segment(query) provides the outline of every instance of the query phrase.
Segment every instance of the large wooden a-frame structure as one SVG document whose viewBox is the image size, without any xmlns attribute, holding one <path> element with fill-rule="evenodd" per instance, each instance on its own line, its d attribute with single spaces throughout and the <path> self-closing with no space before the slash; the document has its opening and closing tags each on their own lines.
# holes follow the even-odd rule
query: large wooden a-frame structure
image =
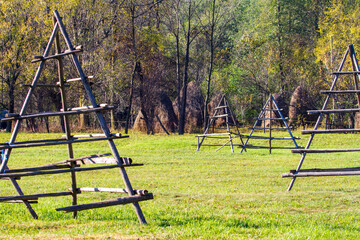
<svg viewBox="0 0 360 240">
<path fill-rule="evenodd" d="M 73 212 L 73 216 L 76 217 L 78 211 L 130 203 L 132 203 L 139 220 L 142 223 L 147 223 L 138 202 L 154 198 L 153 195 L 145 190 L 134 190 L 131 184 L 125 168 L 133 166 L 139 166 L 143 164 L 133 164 L 130 158 L 121 157 L 113 140 L 126 137 L 119 134 L 112 134 L 107 125 L 102 112 L 114 108 L 105 104 L 98 105 L 90 87 L 88 80 L 90 76 L 85 75 L 77 56 L 82 50 L 82 46 L 74 47 L 71 42 L 66 30 L 57 11 L 54 11 L 54 24 L 52 33 L 44 53 L 40 56 L 36 56 L 32 62 L 39 62 L 39 66 L 23 103 L 20 113 L 16 114 L 10 114 L 2 121 L 15 121 L 15 125 L 9 142 L 0 144 L 0 150 L 3 150 L 0 172 L 0 179 L 10 180 L 17 192 L 19 196 L 12 196 L 0 197 L 0 202 L 21 202 L 25 204 L 28 210 L 35 219 L 38 217 L 31 205 L 42 197 L 72 196 L 72 206 L 56 209 L 60 211 Z M 38 87 L 47 87 L 48 85 L 42 84 L 40 79 L 46 62 L 53 59 L 57 60 L 58 70 L 58 82 L 51 87 L 58 87 L 61 97 L 62 109 L 57 112 L 27 113 L 27 109 L 34 90 Z M 18 169 L 9 169 L 8 164 L 12 151 L 19 148 L 42 147 L 63 144 L 67 145 L 68 153 L 68 159 L 64 161 L 49 164 L 37 167 Z M 17 142 L 16 139 L 19 132 L 22 121 L 26 119 L 42 117 L 47 117 L 50 116 L 58 116 L 62 117 L 66 134 L 65 138 L 53 139 L 44 139 L 22 142 Z M 63 173 L 71 173 L 72 186 L 68 191 L 52 193 L 44 193 L 29 195 L 25 195 L 17 181 L 22 177 L 51 174 L 60 174 Z M 76 178 L 76 173 L 84 171 L 92 171 L 111 168 L 119 168 L 125 187 L 123 188 L 101 188 L 79 187 Z M 72 135 L 70 129 L 69 115 L 95 113 L 103 132 L 102 134 L 90 135 Z M 112 153 L 74 158 L 73 144 L 78 143 L 91 142 L 89 141 L 107 141 Z M 66 96 L 65 84 L 70 84 L 75 81 L 80 81 L 87 95 L 87 97 L 91 105 L 83 107 L 69 107 Z M 125 193 L 127 196 L 109 200 L 77 205 L 78 194 L 89 191 L 94 192 L 106 192 Z M 64 65 L 63 56 L 70 56 L 73 65 L 79 75 L 65 81 Z M 90 167 L 79 167 L 82 165 L 95 163 L 109 164 L 109 165 Z M 50 55 L 53 48 L 54 55 Z M 66 51 L 61 51 L 64 47 Z M 61 35 L 64 41 L 61 41 Z"/>
<path fill-rule="evenodd" d="M 297 137 L 294 137 L 289 126 L 288 125 L 286 119 L 281 112 L 281 110 L 275 100 L 275 99 L 271 93 L 265 104 L 261 110 L 253 126 L 249 135 L 243 135 L 243 137 L 247 139 L 242 147 L 241 153 L 247 148 L 258 148 L 256 149 L 262 148 L 269 149 L 270 155 L 272 149 L 290 149 L 299 148 L 299 147 L 296 141 Z M 249 139 L 260 139 L 268 141 L 268 146 L 260 146 L 248 145 Z M 275 140 L 289 140 L 293 142 L 294 146 L 273 146 L 271 142 Z M 287 130 L 289 134 L 289 137 L 275 137 L 271 134 L 273 130 Z M 253 135 L 255 130 L 261 130 L 265 132 L 268 130 L 269 136 L 257 136 Z M 275 126 L 275 122 L 277 126 L 280 122 L 281 127 Z"/>
<path fill-rule="evenodd" d="M 301 168 L 308 153 L 330 153 L 347 152 L 360 151 L 360 148 L 344 149 L 310 149 L 311 144 L 316 134 L 334 134 L 341 133 L 360 132 L 360 129 L 318 129 L 325 114 L 338 114 L 360 112 L 360 92 L 359 88 L 360 72 L 358 61 L 355 52 L 354 47 L 351 43 L 348 47 L 337 71 L 330 74 L 335 75 L 330 89 L 325 91 L 320 92 L 327 95 L 321 110 L 311 110 L 307 112 L 310 114 L 319 114 L 319 115 L 313 130 L 306 130 L 302 131 L 302 134 L 310 134 L 310 137 L 306 146 L 305 149 L 300 149 L 292 150 L 293 153 L 301 153 L 301 158 L 296 170 L 290 170 L 290 172 L 282 174 L 282 177 L 291 177 L 292 180 L 288 188 L 290 192 L 297 177 L 308 177 L 333 176 L 360 175 L 360 167 L 352 168 L 320 169 L 319 168 L 313 169 L 301 169 Z M 339 109 L 329 109 L 329 100 L 340 94 L 344 95 L 347 94 L 353 94 L 357 102 L 357 107 L 353 108 Z M 338 80 L 344 75 L 348 75 L 353 76 L 353 89 L 347 89 L 341 88 Z M 348 56 L 351 61 L 352 71 L 342 71 L 346 60 Z"/>
<path fill-rule="evenodd" d="M 216 151 L 220 150 L 220 149 L 229 144 L 233 153 L 234 151 L 234 146 L 233 139 L 240 138 L 241 144 L 243 144 L 243 141 L 237 125 L 236 119 L 235 119 L 225 95 L 223 95 L 220 100 L 214 112 L 213 116 L 210 117 L 210 120 L 204 132 L 204 134 L 196 136 L 198 138 L 197 147 L 198 152 L 201 146 L 220 146 Z M 209 133 L 209 129 L 214 128 L 215 121 L 220 118 L 225 119 L 225 126 L 226 132 L 217 132 Z M 222 139 L 224 138 L 228 140 L 223 144 L 203 144 L 203 141 L 207 138 L 215 138 Z"/>
</svg>

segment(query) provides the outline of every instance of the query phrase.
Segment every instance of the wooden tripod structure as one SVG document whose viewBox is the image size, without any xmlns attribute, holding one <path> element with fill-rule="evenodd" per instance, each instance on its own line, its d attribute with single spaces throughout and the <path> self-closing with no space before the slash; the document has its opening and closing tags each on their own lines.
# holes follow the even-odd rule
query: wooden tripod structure
<svg viewBox="0 0 360 240">
<path fill-rule="evenodd" d="M 288 149 L 299 148 L 299 147 L 296 141 L 297 137 L 294 137 L 289 126 L 288 126 L 287 122 L 277 104 L 272 94 L 270 94 L 266 102 L 256 120 L 253 126 L 249 135 L 247 136 L 243 135 L 243 137 L 247 139 L 242 147 L 241 153 L 247 148 L 265 148 L 269 149 L 270 155 L 272 149 Z M 294 147 L 290 147 L 282 146 L 278 147 L 272 146 L 272 140 L 290 140 L 294 143 Z M 268 146 L 258 146 L 248 145 L 249 139 L 259 139 L 268 140 Z M 272 137 L 272 130 L 287 130 L 290 136 L 291 137 Z M 262 130 L 264 131 L 268 130 L 270 136 L 257 136 L 253 135 L 255 130 Z M 281 127 L 273 126 L 271 122 L 276 122 L 275 121 L 281 124 Z M 268 121 L 269 125 L 267 128 L 266 121 Z M 267 116 L 266 112 L 269 112 L 269 116 Z"/>
<path fill-rule="evenodd" d="M 324 130 L 318 129 L 322 120 L 324 115 L 327 114 L 352 113 L 360 111 L 360 92 L 359 88 L 360 72 L 358 61 L 355 52 L 354 47 L 352 44 L 348 46 L 337 72 L 330 73 L 335 76 L 330 89 L 325 91 L 320 92 L 327 95 L 321 110 L 311 110 L 307 112 L 310 114 L 319 114 L 319 115 L 313 130 L 306 130 L 302 131 L 302 134 L 310 134 L 310 137 L 306 146 L 305 149 L 300 149 L 292 150 L 293 153 L 299 153 L 302 155 L 299 163 L 295 170 L 290 170 L 290 173 L 286 173 L 282 174 L 282 177 L 291 177 L 292 180 L 288 188 L 290 192 L 297 177 L 306 177 L 329 176 L 337 176 L 360 175 L 360 168 L 347 168 L 325 169 L 301 169 L 304 161 L 308 153 L 326 153 L 345 152 L 360 151 L 360 148 L 350 149 L 309 149 L 314 138 L 315 134 L 334 134 L 339 133 L 360 132 L 360 129 L 328 129 Z M 329 100 L 338 94 L 355 94 L 357 101 L 357 108 L 341 109 L 327 109 Z M 354 89 L 348 90 L 336 90 L 339 77 L 343 75 L 352 75 L 354 80 Z M 343 67 L 347 57 L 350 57 L 352 67 L 352 71 L 343 71 Z"/>
<path fill-rule="evenodd" d="M 73 212 L 73 216 L 76 217 L 78 211 L 130 203 L 132 203 L 134 207 L 140 223 L 146 224 L 146 221 L 138 202 L 154 198 L 153 195 L 145 190 L 134 190 L 131 184 L 125 169 L 127 167 L 143 165 L 141 164 L 133 164 L 130 158 L 120 157 L 119 153 L 113 140 L 126 137 L 119 134 L 111 134 L 102 112 L 110 110 L 114 107 L 103 104 L 98 105 L 93 94 L 88 81 L 91 76 L 86 76 L 82 69 L 81 65 L 76 54 L 82 51 L 82 46 L 74 47 L 72 44 L 60 17 L 57 11 L 54 11 L 53 26 L 53 30 L 45 50 L 42 56 L 35 56 L 34 63 L 38 62 L 40 63 L 34 78 L 31 84 L 19 114 L 10 114 L 2 121 L 16 121 L 9 143 L 0 143 L 0 147 L 3 151 L 0 169 L 0 179 L 10 180 L 19 195 L 15 196 L 0 197 L 0 202 L 23 202 L 34 219 L 39 218 L 30 204 L 37 202 L 40 197 L 72 196 L 72 206 L 56 209 L 60 211 Z M 57 112 L 33 113 L 26 113 L 27 108 L 31 97 L 34 91 L 38 87 L 45 87 L 49 85 L 39 83 L 41 74 L 47 60 L 57 59 L 58 69 L 58 77 L 59 81 L 50 87 L 58 87 L 61 97 L 62 109 Z M 68 153 L 68 160 L 37 167 L 18 169 L 9 169 L 7 165 L 12 151 L 15 148 L 42 147 L 62 144 L 67 145 Z M 16 138 L 19 132 L 21 123 L 24 119 L 35 118 L 36 117 L 60 116 L 63 120 L 66 134 L 64 138 L 54 139 L 48 139 L 20 142 L 16 142 Z M 17 182 L 21 177 L 51 174 L 60 174 L 62 173 L 71 173 L 72 184 L 69 191 L 53 193 L 45 193 L 30 195 L 25 195 Z M 111 168 L 119 168 L 125 187 L 126 188 L 77 188 L 76 172 L 91 171 Z M 102 134 L 86 135 L 71 135 L 69 119 L 68 116 L 72 115 L 90 113 L 95 113 L 103 132 Z M 88 99 L 91 104 L 90 106 L 68 108 L 65 89 L 65 85 L 75 81 L 80 81 L 85 89 Z M 111 153 L 74 158 L 73 143 L 91 142 L 91 141 L 108 141 Z M 128 196 L 99 202 L 77 205 L 77 195 L 86 191 L 99 192 L 112 192 L 129 194 Z M 63 56 L 69 56 L 78 73 L 76 78 L 64 80 Z M 110 165 L 91 167 L 79 167 L 84 164 L 96 164 L 94 163 L 110 164 Z M 61 51 L 61 47 L 60 36 L 62 36 L 65 43 L 65 51 Z M 50 55 L 53 44 L 55 55 Z"/>
<path fill-rule="evenodd" d="M 198 152 L 201 146 L 221 146 L 215 151 L 219 150 L 230 143 L 231 151 L 234 152 L 234 148 L 233 139 L 239 137 L 242 144 L 244 144 L 235 119 L 230 107 L 229 103 L 224 94 L 220 100 L 216 108 L 214 113 L 209 122 L 204 132 L 204 134 L 196 136 L 198 138 L 197 149 Z M 226 133 L 209 133 L 209 129 L 214 126 L 215 122 L 218 118 L 225 118 L 226 129 Z M 224 144 L 218 145 L 210 144 L 204 145 L 203 142 L 206 138 L 222 138 L 229 139 Z M 231 131 L 235 129 L 235 132 Z"/>
</svg>

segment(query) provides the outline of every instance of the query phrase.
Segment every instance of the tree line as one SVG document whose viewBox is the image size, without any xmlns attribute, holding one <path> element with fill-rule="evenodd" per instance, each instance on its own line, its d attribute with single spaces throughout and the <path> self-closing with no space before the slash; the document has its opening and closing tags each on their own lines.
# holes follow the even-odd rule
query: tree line
<svg viewBox="0 0 360 240">
<path fill-rule="evenodd" d="M 172 100 L 178 99 L 179 118 L 178 133 L 183 135 L 186 113 L 187 85 L 191 80 L 200 86 L 204 97 L 204 120 L 208 114 L 206 106 L 214 95 L 221 93 L 229 95 L 238 118 L 247 121 L 256 115 L 269 93 L 280 93 L 289 98 L 297 86 L 303 86 L 315 101 L 319 103 L 318 89 L 327 88 L 332 80 L 327 73 L 337 67 L 348 44 L 354 43 L 356 50 L 359 40 L 357 27 L 359 20 L 359 1 L 321 0 L 103 0 L 64 0 L 60 1 L 46 0 L 5 0 L 0 2 L 0 110 L 18 111 L 28 89 L 21 84 L 31 84 L 37 65 L 31 63 L 32 56 L 42 54 L 52 30 L 52 10 L 58 10 L 61 15 L 74 44 L 83 45 L 85 50 L 79 58 L 86 73 L 94 76 L 92 88 L 99 102 L 106 102 L 116 106 L 112 116 L 113 121 L 125 121 L 127 130 L 129 121 L 138 111 L 142 112 L 149 133 L 151 133 L 154 108 L 161 91 L 166 92 Z M 58 111 L 60 107 L 60 95 L 55 88 L 43 88 L 36 92 L 29 111 Z M 68 100 L 76 106 L 86 105 L 85 93 L 76 84 L 69 87 Z M 56 62 L 48 64 L 41 81 L 45 83 L 57 82 Z M 77 73 L 70 66 L 66 71 L 69 78 Z M 92 124 L 86 118 L 81 124 Z"/>
</svg>

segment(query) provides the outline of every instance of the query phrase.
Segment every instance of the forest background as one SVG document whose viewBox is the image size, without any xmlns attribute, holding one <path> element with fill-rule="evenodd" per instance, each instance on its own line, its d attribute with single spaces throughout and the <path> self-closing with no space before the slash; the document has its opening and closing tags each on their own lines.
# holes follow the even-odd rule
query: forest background
<svg viewBox="0 0 360 240">
<path fill-rule="evenodd" d="M 30 62 L 33 56 L 42 54 L 51 35 L 53 10 L 58 10 L 74 44 L 83 45 L 85 50 L 80 56 L 85 73 L 95 76 L 92 87 L 98 101 L 116 106 L 111 118 L 113 122 L 125 122 L 135 116 L 141 109 L 150 134 L 155 106 L 162 92 L 166 93 L 173 102 L 176 98 L 179 111 L 177 132 L 183 135 L 186 110 L 186 90 L 189 82 L 193 82 L 201 88 L 205 104 L 215 95 L 225 93 L 231 101 L 238 120 L 245 122 L 256 116 L 270 93 L 280 93 L 289 101 L 292 93 L 299 86 L 305 89 L 315 108 L 322 104 L 319 89 L 329 89 L 332 78 L 328 73 L 337 68 L 348 45 L 353 43 L 356 51 L 360 38 L 357 28 L 360 22 L 359 1 L 323 0 L 103 0 L 0 0 L 0 110 L 19 111 L 27 89 L 20 84 L 31 84 L 38 65 Z M 55 88 L 41 88 L 32 100 L 29 112 L 57 111 L 61 108 L 60 95 Z M 76 106 L 87 105 L 85 94 L 77 84 L 68 87 L 68 100 Z M 57 82 L 57 71 L 55 62 L 48 65 L 41 80 L 41 84 Z M 76 76 L 75 68 L 67 68 L 67 77 Z M 78 122 L 92 127 L 92 120 Z M 209 115 L 205 106 L 203 116 Z"/>
</svg>

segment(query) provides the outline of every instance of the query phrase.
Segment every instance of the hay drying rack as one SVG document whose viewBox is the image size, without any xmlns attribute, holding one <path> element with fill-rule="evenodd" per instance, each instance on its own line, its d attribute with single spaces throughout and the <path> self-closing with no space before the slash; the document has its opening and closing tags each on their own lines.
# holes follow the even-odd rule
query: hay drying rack
<svg viewBox="0 0 360 240">
<path fill-rule="evenodd" d="M 220 150 L 220 149 L 229 144 L 233 153 L 234 151 L 234 146 L 233 139 L 240 138 L 241 143 L 244 144 L 240 133 L 237 124 L 237 122 L 231 110 L 229 102 L 227 100 L 225 95 L 223 95 L 220 100 L 217 106 L 214 113 L 210 118 L 209 122 L 204 132 L 204 134 L 196 136 L 198 141 L 197 142 L 197 150 L 198 152 L 201 146 L 220 146 L 216 151 Z M 214 132 L 215 128 L 214 125 L 215 121 L 220 118 L 224 118 L 226 126 L 226 132 Z M 229 139 L 223 144 L 202 144 L 206 138 Z M 208 133 L 211 128 L 213 129 L 213 133 Z"/>
<path fill-rule="evenodd" d="M 124 204 L 132 203 L 140 223 L 147 223 L 138 202 L 146 200 L 153 199 L 153 195 L 145 190 L 134 190 L 127 175 L 125 168 L 136 166 L 140 166 L 143 164 L 134 164 L 130 158 L 120 157 L 119 153 L 113 140 L 127 137 L 117 133 L 112 135 L 101 112 L 113 109 L 113 107 L 106 104 L 102 104 L 98 105 L 93 94 L 88 81 L 91 77 L 84 74 L 80 63 L 76 54 L 82 52 L 82 46 L 73 47 L 67 32 L 57 11 L 54 11 L 53 26 L 53 30 L 43 55 L 34 57 L 33 63 L 40 63 L 19 114 L 10 113 L 1 121 L 16 121 L 9 143 L 0 143 L 0 147 L 3 151 L 0 172 L 0 179 L 10 180 L 19 196 L 10 196 L 0 197 L 0 202 L 19 202 L 24 204 L 34 219 L 39 218 L 30 204 L 37 203 L 38 199 L 43 197 L 72 196 L 72 206 L 55 209 L 59 211 L 73 212 L 73 216 L 76 217 L 78 211 Z M 11 169 L 7 166 L 10 156 L 12 150 L 18 148 L 43 147 L 62 144 L 67 145 L 68 153 L 68 159 L 64 161 L 36 167 L 17 169 Z M 66 136 L 62 139 L 46 139 L 30 141 L 16 142 L 16 138 L 19 131 L 22 120 L 26 119 L 42 117 L 48 117 L 51 116 L 59 116 L 63 118 Z M 72 185 L 69 191 L 52 193 L 45 193 L 29 195 L 25 195 L 19 185 L 17 181 L 23 177 L 32 176 L 54 174 L 60 174 L 63 173 L 71 173 L 71 177 Z M 76 172 L 91 171 L 118 168 L 124 182 L 125 188 L 101 188 L 77 187 L 76 176 Z M 62 109 L 57 112 L 33 113 L 25 113 L 34 89 L 38 87 L 57 87 L 61 95 Z M 71 135 L 68 115 L 95 113 L 102 129 L 103 134 L 83 135 Z M 66 98 L 65 84 L 69 84 L 76 81 L 81 81 L 91 105 L 83 107 L 68 108 Z M 73 144 L 78 143 L 90 142 L 91 141 L 107 141 L 112 153 L 95 155 L 77 158 L 74 157 Z M 77 205 L 77 195 L 82 192 L 107 192 L 124 193 L 129 196 L 103 201 Z M 46 60 L 57 59 L 59 81 L 55 85 L 43 84 L 38 84 Z M 70 56 L 71 59 L 80 77 L 64 80 L 63 61 L 63 56 Z M 98 163 L 107 164 L 102 166 L 90 167 L 80 167 L 81 165 Z M 67 50 L 61 51 L 60 33 L 65 42 Z M 54 44 L 55 55 L 49 55 Z"/>
<path fill-rule="evenodd" d="M 262 148 L 269 149 L 270 155 L 272 149 L 289 149 L 300 148 L 295 140 L 300 138 L 294 137 L 291 131 L 291 127 L 287 123 L 287 118 L 285 118 L 281 112 L 282 109 L 279 108 L 272 94 L 270 94 L 265 104 L 261 110 L 253 126 L 249 135 L 245 135 L 241 136 L 248 139 L 245 142 L 242 147 L 241 153 L 247 148 L 255 148 L 257 149 Z M 268 140 L 268 146 L 262 146 L 248 145 L 249 139 L 257 139 Z M 273 140 L 291 140 L 294 144 L 294 146 L 273 146 L 272 143 Z M 271 134 L 273 130 L 287 130 L 290 136 L 291 137 L 275 137 Z M 255 130 L 263 130 L 264 134 L 267 130 L 270 136 L 259 136 L 253 135 Z M 280 123 L 281 127 L 274 126 L 273 122 Z M 270 122 L 269 123 L 269 127 L 266 126 L 266 121 Z M 269 112 L 269 116 L 267 118 L 267 112 Z"/>
<path fill-rule="evenodd" d="M 353 44 L 348 46 L 337 72 L 330 73 L 335 76 L 332 83 L 332 84 L 329 90 L 321 91 L 321 93 L 327 95 L 321 110 L 312 110 L 308 111 L 308 114 L 319 114 L 318 118 L 313 130 L 303 130 L 301 134 L 310 134 L 310 137 L 306 146 L 305 149 L 295 149 L 291 151 L 294 153 L 301 153 L 301 158 L 296 170 L 290 170 L 290 172 L 282 174 L 282 177 L 291 177 L 292 179 L 288 188 L 289 192 L 292 188 L 297 177 L 309 177 L 332 176 L 339 176 L 360 175 L 360 167 L 348 168 L 344 168 L 322 169 L 318 168 L 314 169 L 301 169 L 306 156 L 312 153 L 327 153 L 350 152 L 360 151 L 360 148 L 346 149 L 310 149 L 311 144 L 316 134 L 327 134 L 350 133 L 360 132 L 360 129 L 318 129 L 325 114 L 332 114 L 353 113 L 360 112 L 360 92 L 359 87 L 360 71 Z M 339 94 L 356 94 L 358 108 L 336 109 L 327 109 L 328 104 L 330 99 Z M 336 90 L 336 85 L 340 76 L 343 75 L 352 75 L 354 78 L 354 89 L 346 90 Z M 343 67 L 348 56 L 350 57 L 352 67 L 352 71 L 343 71 Z"/>
</svg>

